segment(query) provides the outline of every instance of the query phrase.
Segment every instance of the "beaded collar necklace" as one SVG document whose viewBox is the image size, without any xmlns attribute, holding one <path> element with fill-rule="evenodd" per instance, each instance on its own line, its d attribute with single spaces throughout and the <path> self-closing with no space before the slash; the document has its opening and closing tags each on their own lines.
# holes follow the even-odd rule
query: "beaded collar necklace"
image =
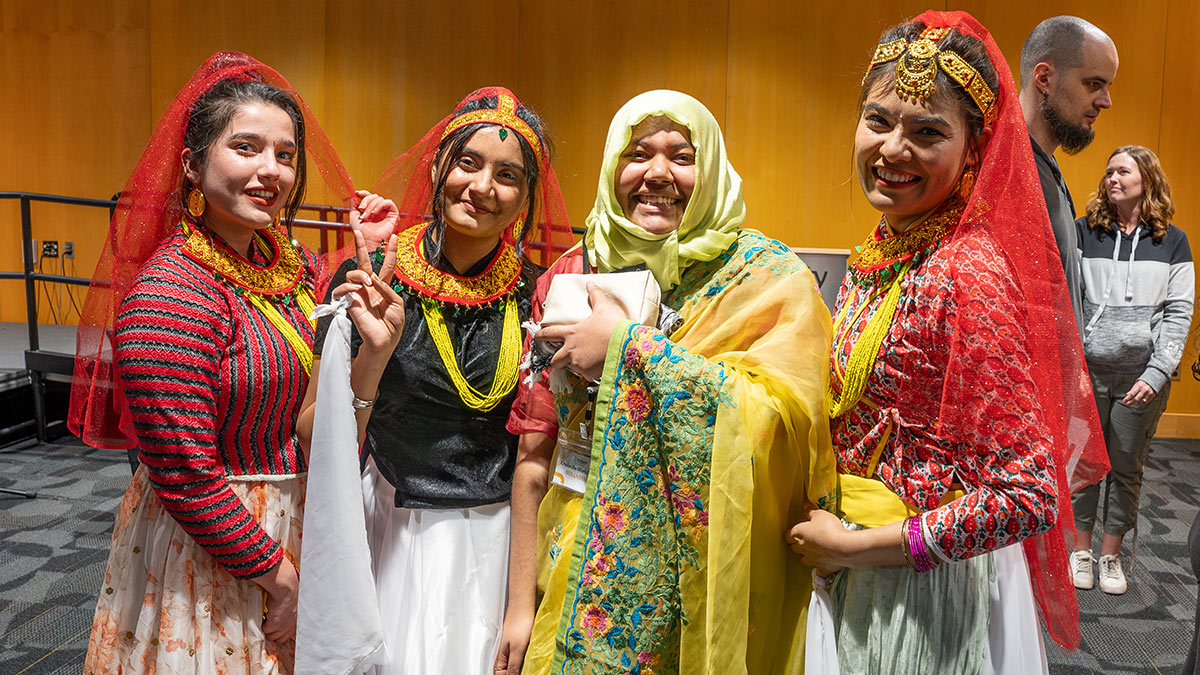
<svg viewBox="0 0 1200 675">
<path fill-rule="evenodd" d="M 422 246 L 425 233 L 429 228 L 427 224 L 419 227 L 412 227 L 398 233 L 397 259 L 392 285 L 398 291 L 408 291 L 442 303 L 457 305 L 474 306 L 493 303 L 497 306 L 503 306 L 503 299 L 518 287 L 521 277 L 521 264 L 517 257 L 513 245 L 502 239 L 499 249 L 483 271 L 476 276 L 463 276 L 440 270 L 428 261 Z"/>
<path fill-rule="evenodd" d="M 232 286 L 239 292 L 246 292 L 269 296 L 292 296 L 304 279 L 305 270 L 302 259 L 296 250 L 294 242 L 283 227 L 277 225 L 264 229 L 254 236 L 254 240 L 259 249 L 270 261 L 263 267 L 244 259 L 223 242 L 213 238 L 206 228 L 193 226 L 185 220 L 182 224 L 186 238 L 183 247 L 185 254 L 212 271 L 224 282 Z"/>
<path fill-rule="evenodd" d="M 306 373 L 310 373 L 314 359 L 310 337 L 307 341 L 284 315 L 276 304 L 285 307 L 294 303 L 305 317 L 311 316 L 315 303 L 311 279 L 297 250 L 298 243 L 291 239 L 284 228 L 276 225 L 254 235 L 253 242 L 270 261 L 266 266 L 256 265 L 244 259 L 223 242 L 214 239 L 208 229 L 193 226 L 185 220 L 180 223 L 186 237 L 182 247 L 183 253 L 213 272 L 219 281 L 232 287 L 234 292 L 260 311 L 265 318 L 291 346 Z"/>
<path fill-rule="evenodd" d="M 888 283 L 906 263 L 917 264 L 940 244 L 954 229 L 962 215 L 965 205 L 959 197 L 953 197 L 945 203 L 941 209 L 928 217 L 922 222 L 904 232 L 885 238 L 886 221 L 881 219 L 880 225 L 873 229 L 862 245 L 855 249 L 861 254 L 849 266 L 850 279 L 860 287 L 870 287 Z"/>
</svg>

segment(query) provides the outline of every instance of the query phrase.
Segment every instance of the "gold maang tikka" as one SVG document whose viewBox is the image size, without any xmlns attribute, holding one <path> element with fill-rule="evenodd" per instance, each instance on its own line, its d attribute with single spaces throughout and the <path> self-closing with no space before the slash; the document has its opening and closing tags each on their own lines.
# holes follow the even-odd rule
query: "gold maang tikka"
<svg viewBox="0 0 1200 675">
<path fill-rule="evenodd" d="M 896 76 L 895 91 L 902 100 L 916 102 L 928 99 L 935 91 L 936 78 L 939 69 L 960 84 L 969 94 L 984 116 L 985 124 L 990 125 L 998 115 L 995 94 L 983 79 L 977 70 L 955 52 L 939 50 L 937 43 L 951 31 L 950 27 L 926 28 L 913 42 L 902 38 L 878 45 L 868 67 L 867 72 L 876 65 L 896 60 Z"/>
</svg>

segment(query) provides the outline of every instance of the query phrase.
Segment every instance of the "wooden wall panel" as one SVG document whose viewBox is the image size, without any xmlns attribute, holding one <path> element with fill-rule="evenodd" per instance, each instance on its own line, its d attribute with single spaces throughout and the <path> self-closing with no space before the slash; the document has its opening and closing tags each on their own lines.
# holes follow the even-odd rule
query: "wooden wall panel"
<svg viewBox="0 0 1200 675">
<path fill-rule="evenodd" d="M 183 0 L 158 0 L 150 4 L 150 31 L 151 95 L 155 121 L 198 66 L 214 52 L 225 50 L 241 51 L 249 54 L 277 70 L 298 90 L 319 118 L 323 117 L 325 73 L 325 7 L 323 2 L 293 2 L 286 0 L 264 0 L 250 4 L 240 0 L 206 0 L 202 6 Z"/>
<path fill-rule="evenodd" d="M 862 75 L 880 33 L 887 27 L 921 12 L 928 4 L 917 0 L 898 0 L 880 3 L 798 3 L 782 0 L 732 4 L 729 36 L 728 97 L 725 132 L 732 162 L 744 179 L 749 225 L 792 246 L 847 248 L 859 243 L 879 216 L 864 199 L 853 170 L 852 153 L 857 103 Z"/>
<path fill-rule="evenodd" d="M 1174 222 L 1189 235 L 1193 256 L 1200 254 L 1200 168 L 1195 159 L 1197 145 L 1195 117 L 1200 104 L 1200 61 L 1196 55 L 1196 37 L 1200 32 L 1200 17 L 1192 3 L 1181 0 L 1170 0 L 1165 29 L 1165 44 L 1151 43 L 1157 53 L 1161 47 L 1164 64 L 1162 81 L 1165 85 L 1162 92 L 1161 116 L 1157 151 L 1171 186 L 1176 209 Z M 1177 413 L 1189 413 L 1193 420 L 1191 437 L 1200 437 L 1200 384 L 1191 377 L 1190 367 L 1197 357 L 1197 339 L 1200 317 L 1193 317 L 1192 339 L 1181 363 L 1182 377 L 1171 396 L 1167 411 Z"/>
<path fill-rule="evenodd" d="M 962 8 L 973 13 L 992 33 L 1010 63 L 1015 78 L 1019 78 L 1020 51 L 1026 37 L 1041 20 L 1060 14 L 1075 14 L 1086 18 L 1110 35 L 1117 46 L 1120 62 L 1117 76 L 1111 91 L 1113 107 L 1102 112 L 1094 126 L 1096 133 L 1092 144 L 1076 156 L 1068 156 L 1060 150 L 1056 155 L 1079 212 L 1083 213 L 1088 198 L 1094 192 L 1104 171 L 1109 153 L 1118 146 L 1135 142 L 1157 150 L 1163 87 L 1163 62 L 1162 45 L 1166 28 L 1167 0 L 1149 0 L 1135 4 L 1118 0 L 1095 0 L 1086 4 L 1064 0 L 1051 0 L 1047 2 L 989 3 L 984 0 L 971 0 L 962 4 Z"/>
<path fill-rule="evenodd" d="M 518 95 L 548 120 L 557 152 L 555 165 L 573 225 L 581 227 L 594 202 L 604 141 L 612 116 L 628 99 L 649 89 L 668 88 L 684 91 L 702 101 L 723 124 L 726 104 L 727 0 L 699 0 L 683 6 L 670 3 L 646 3 L 636 0 L 572 3 L 559 0 L 521 0 Z"/>
<path fill-rule="evenodd" d="M 505 85 L 524 97 L 518 86 L 518 58 L 519 0 L 461 0 L 450 13 L 440 3 L 397 3 L 386 0 L 350 0 L 329 3 L 327 14 L 327 113 L 324 122 L 356 184 L 369 189 L 393 158 L 404 152 L 450 111 L 462 97 L 481 86 Z M 510 36 L 504 40 L 495 40 L 496 36 Z"/>
<path fill-rule="evenodd" d="M 117 192 L 144 144 L 149 114 L 148 84 L 148 2 L 144 0 L 75 0 L 53 3 L 24 1 L 0 3 L 0 135 L 4 161 L 0 161 L 0 190 L 26 191 L 106 198 Z M 43 270 L 58 273 L 60 263 L 67 272 L 90 277 L 108 226 L 106 210 L 34 203 L 34 238 L 75 242 L 75 261 L 44 260 Z M 20 222 L 17 202 L 0 202 L 0 270 L 21 271 Z M 20 281 L 0 281 L 0 318 L 7 321 L 25 320 L 24 284 Z M 38 320 L 51 323 L 52 316 L 44 295 Z M 74 317 L 74 310 L 64 312 L 69 323 Z M 64 294 L 63 305 L 71 307 Z"/>
<path fill-rule="evenodd" d="M 180 0 L 6 0 L 0 7 L 0 140 L 7 161 L 0 163 L 0 188 L 106 198 L 121 188 L 160 113 L 197 66 L 215 50 L 234 49 L 249 52 L 286 75 L 313 108 L 358 186 L 369 188 L 387 164 L 472 89 L 491 84 L 507 85 L 547 120 L 557 147 L 556 166 L 574 225 L 581 225 L 592 204 L 607 125 L 616 109 L 636 93 L 662 87 L 688 92 L 707 104 L 724 127 L 732 160 L 745 179 L 750 224 L 792 245 L 843 248 L 855 246 L 877 216 L 861 196 L 851 162 L 854 109 L 862 69 L 880 30 L 928 7 L 915 0 L 884 0 L 874 3 L 700 0 L 682 7 L 621 0 L 465 0 L 455 3 L 330 0 L 311 2 L 213 0 L 200 6 Z M 1080 210 L 1095 187 L 1111 148 L 1135 141 L 1159 152 L 1177 197 L 1177 223 L 1188 230 L 1200 216 L 1200 169 L 1190 161 L 1192 112 L 1200 106 L 1200 77 L 1191 43 L 1200 21 L 1185 0 L 1149 0 L 1140 4 L 1110 0 L 1013 0 L 1001 4 L 969 0 L 958 3 L 989 27 L 1015 70 L 1027 33 L 1044 17 L 1066 12 L 1084 16 L 1114 36 L 1121 58 L 1112 109 L 1100 115 L 1095 143 L 1076 157 L 1059 156 Z M 105 213 L 72 207 L 36 206 L 36 238 L 76 242 L 75 273 L 89 276 L 106 230 Z M 11 202 L 0 207 L 0 270 L 20 269 L 18 209 Z M 1200 386 L 1186 380 L 1175 389 L 1169 409 L 1185 427 L 1200 430 Z M 19 282 L 0 282 L 0 321 L 24 320 L 23 288 Z M 309 201 L 329 201 L 331 196 L 314 176 Z"/>
</svg>

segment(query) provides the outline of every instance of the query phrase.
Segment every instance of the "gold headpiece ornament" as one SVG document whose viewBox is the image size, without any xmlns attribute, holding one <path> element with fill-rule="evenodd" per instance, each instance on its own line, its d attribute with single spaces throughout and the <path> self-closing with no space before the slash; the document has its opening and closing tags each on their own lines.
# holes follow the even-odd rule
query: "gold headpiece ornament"
<svg viewBox="0 0 1200 675">
<path fill-rule="evenodd" d="M 449 122 L 442 134 L 442 140 L 456 130 L 468 125 L 476 123 L 490 123 L 502 126 L 501 139 L 504 139 L 504 126 L 518 133 L 531 145 L 539 162 L 543 161 L 542 147 L 539 138 L 529 125 L 516 114 L 516 103 L 514 99 L 504 94 L 497 94 L 497 104 L 496 109 L 482 109 L 469 112 L 455 118 Z"/>
<path fill-rule="evenodd" d="M 947 35 L 951 29 L 946 27 L 936 28 L 926 28 L 913 42 L 902 38 L 878 45 L 868 67 L 868 72 L 876 65 L 896 60 L 896 93 L 901 99 L 911 101 L 925 100 L 934 93 L 937 73 L 939 69 L 957 82 L 967 91 L 982 113 L 986 124 L 990 126 L 999 114 L 995 94 L 987 84 L 977 70 L 955 52 L 939 50 L 937 43 Z"/>
</svg>

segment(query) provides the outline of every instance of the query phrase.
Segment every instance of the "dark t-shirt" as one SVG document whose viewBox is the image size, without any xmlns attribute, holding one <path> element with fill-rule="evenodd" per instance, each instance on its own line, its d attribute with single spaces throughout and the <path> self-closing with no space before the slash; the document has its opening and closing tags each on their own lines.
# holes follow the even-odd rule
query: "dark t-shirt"
<svg viewBox="0 0 1200 675">
<path fill-rule="evenodd" d="M 1041 187 L 1043 192 L 1053 233 L 1055 237 L 1077 327 L 1081 329 L 1081 313 L 1082 291 L 1078 252 L 1078 237 L 1075 226 L 1075 211 L 1072 198 L 1057 164 L 1053 158 L 1042 150 L 1031 136 L 1030 141 L 1033 149 Z"/>
<path fill-rule="evenodd" d="M 463 403 L 433 343 L 421 306 L 421 295 L 404 289 L 405 321 L 401 339 L 382 375 L 375 404 L 366 432 L 366 448 L 380 472 L 396 490 L 395 506 L 409 508 L 468 508 L 509 500 L 518 438 L 504 429 L 516 390 L 486 413 L 471 409 Z M 504 320 L 504 302 L 475 307 L 443 303 L 441 309 L 461 372 L 476 391 L 489 391 L 498 360 Z M 535 282 L 543 269 L 524 259 L 517 290 L 520 321 L 529 320 Z M 331 290 L 341 284 L 356 262 L 352 259 L 340 266 L 330 285 Z M 323 317 L 317 327 L 316 345 L 318 355 L 331 319 Z M 500 247 L 463 275 L 471 277 L 483 272 Z M 362 341 L 356 329 L 351 336 L 352 354 L 356 354 Z M 443 256 L 435 266 L 440 270 L 454 272 Z M 427 232 L 424 250 L 434 248 Z"/>
</svg>

